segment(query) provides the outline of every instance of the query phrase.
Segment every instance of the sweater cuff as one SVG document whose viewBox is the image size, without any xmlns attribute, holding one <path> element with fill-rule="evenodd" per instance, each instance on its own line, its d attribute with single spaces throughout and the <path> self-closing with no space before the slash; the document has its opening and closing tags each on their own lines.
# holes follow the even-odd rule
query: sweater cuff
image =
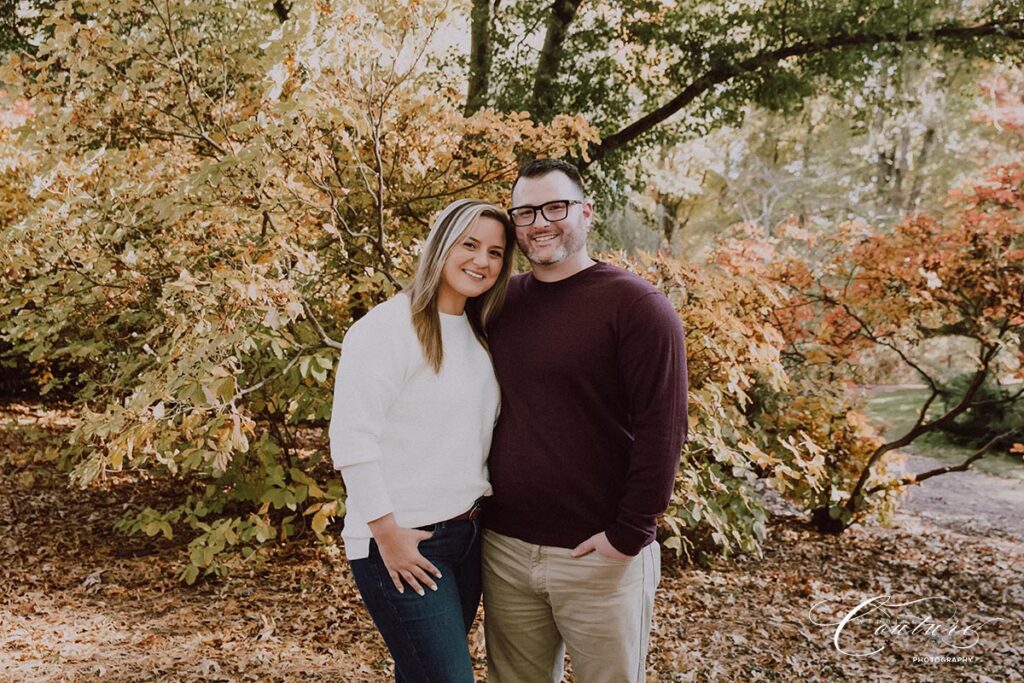
<svg viewBox="0 0 1024 683">
<path fill-rule="evenodd" d="M 625 555 L 634 556 L 638 555 L 642 549 L 654 539 L 655 529 L 648 531 L 638 529 L 621 522 L 617 522 L 605 531 L 606 536 L 611 545 L 617 550 Z"/>
<path fill-rule="evenodd" d="M 349 501 L 349 506 L 357 509 L 361 517 L 368 522 L 378 519 L 394 511 L 394 507 L 390 499 L 381 469 L 377 462 L 364 462 L 343 467 L 341 471 Z"/>
</svg>

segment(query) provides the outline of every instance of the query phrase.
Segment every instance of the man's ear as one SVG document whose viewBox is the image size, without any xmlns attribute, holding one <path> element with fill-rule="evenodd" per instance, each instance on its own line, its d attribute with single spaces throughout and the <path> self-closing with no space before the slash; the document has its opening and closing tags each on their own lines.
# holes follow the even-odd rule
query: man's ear
<svg viewBox="0 0 1024 683">
<path fill-rule="evenodd" d="M 585 198 L 581 206 L 582 216 L 586 219 L 588 223 L 592 221 L 594 216 L 594 208 L 593 203 L 589 198 Z"/>
</svg>

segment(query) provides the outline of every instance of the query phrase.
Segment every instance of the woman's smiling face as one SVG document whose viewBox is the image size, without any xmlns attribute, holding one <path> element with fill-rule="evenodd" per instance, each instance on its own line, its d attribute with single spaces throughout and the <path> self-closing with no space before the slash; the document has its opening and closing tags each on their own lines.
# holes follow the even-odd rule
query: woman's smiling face
<svg viewBox="0 0 1024 683">
<path fill-rule="evenodd" d="M 496 219 L 486 216 L 478 216 L 451 249 L 442 271 L 441 282 L 438 292 L 438 305 L 441 312 L 451 313 L 456 309 L 459 314 L 466 299 L 479 296 L 489 290 L 495 283 L 502 268 L 504 252 L 506 248 L 504 226 Z"/>
</svg>

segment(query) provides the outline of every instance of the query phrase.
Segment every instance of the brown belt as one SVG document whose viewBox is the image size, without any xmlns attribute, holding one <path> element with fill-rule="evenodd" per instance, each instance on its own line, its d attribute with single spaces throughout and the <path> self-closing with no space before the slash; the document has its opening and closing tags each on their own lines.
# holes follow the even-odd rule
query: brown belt
<svg viewBox="0 0 1024 683">
<path fill-rule="evenodd" d="M 446 521 L 472 521 L 478 519 L 482 511 L 483 503 L 482 499 L 478 499 L 469 510 Z"/>
</svg>

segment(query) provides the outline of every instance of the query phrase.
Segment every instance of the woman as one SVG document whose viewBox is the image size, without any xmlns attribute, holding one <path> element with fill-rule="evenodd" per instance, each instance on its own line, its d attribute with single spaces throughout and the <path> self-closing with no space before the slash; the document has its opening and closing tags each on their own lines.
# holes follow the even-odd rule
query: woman
<svg viewBox="0 0 1024 683">
<path fill-rule="evenodd" d="M 371 310 L 346 333 L 336 381 L 330 432 L 332 460 L 343 476 L 348 496 L 343 535 L 352 572 L 364 601 L 395 662 L 396 682 L 473 682 L 472 667 L 466 637 L 476 613 L 480 595 L 479 527 L 476 520 L 480 499 L 491 494 L 485 463 L 499 404 L 499 391 L 484 341 L 470 325 L 465 310 L 467 299 L 476 298 L 483 330 L 502 304 L 512 267 L 513 228 L 501 208 L 475 199 L 453 202 L 438 215 L 426 241 L 410 288 Z"/>
</svg>

